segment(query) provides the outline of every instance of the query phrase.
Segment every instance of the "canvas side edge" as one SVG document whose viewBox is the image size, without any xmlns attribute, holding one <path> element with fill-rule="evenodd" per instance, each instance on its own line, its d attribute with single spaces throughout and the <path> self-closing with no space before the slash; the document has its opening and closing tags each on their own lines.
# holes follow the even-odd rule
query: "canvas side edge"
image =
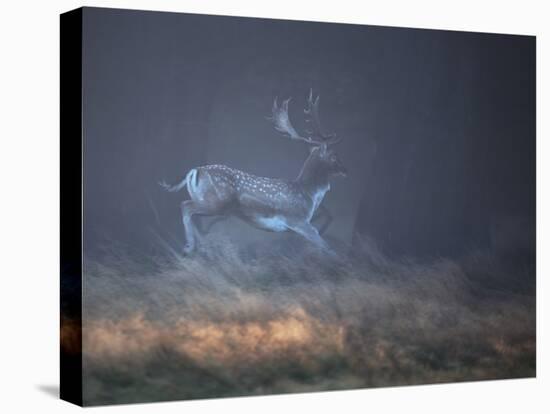
<svg viewBox="0 0 550 414">
<path fill-rule="evenodd" d="M 82 102 L 82 9 L 77 9 L 60 15 L 60 399 L 83 406 L 82 383 L 82 213 Z"/>
</svg>

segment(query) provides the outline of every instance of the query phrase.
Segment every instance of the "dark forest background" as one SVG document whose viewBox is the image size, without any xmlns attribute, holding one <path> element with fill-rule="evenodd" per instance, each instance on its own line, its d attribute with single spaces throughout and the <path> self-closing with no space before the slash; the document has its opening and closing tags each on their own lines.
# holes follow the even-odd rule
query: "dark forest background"
<svg viewBox="0 0 550 414">
<path fill-rule="evenodd" d="M 535 245 L 535 41 L 534 37 L 243 18 L 139 12 L 86 8 L 84 15 L 83 113 L 84 119 L 84 228 L 86 252 L 93 252 L 106 236 L 144 247 L 151 241 L 150 227 L 169 233 L 184 243 L 178 203 L 188 197 L 185 190 L 177 195 L 162 192 L 157 181 L 178 182 L 190 168 L 209 163 L 223 163 L 258 175 L 294 178 L 307 154 L 307 147 L 280 137 L 265 118 L 269 114 L 274 97 L 293 97 L 290 114 L 296 127 L 303 127 L 301 112 L 310 87 L 321 94 L 321 118 L 325 128 L 344 138 L 336 148 L 349 171 L 348 178 L 335 180 L 324 202 L 334 217 L 326 237 L 352 245 L 359 235 L 369 237 L 388 255 L 417 257 L 456 256 L 478 248 L 512 252 L 533 264 Z M 243 242 L 268 237 L 279 237 L 248 228 L 244 223 L 220 223 L 222 230 Z"/>
<path fill-rule="evenodd" d="M 82 399 L 88 405 L 250 395 L 527 377 L 536 376 L 535 223 L 535 41 L 534 37 L 105 9 L 83 8 L 83 251 L 82 274 L 65 268 L 60 293 L 70 306 L 62 307 L 61 348 L 82 364 Z M 321 95 L 321 120 L 326 130 L 343 137 L 335 147 L 349 175 L 335 180 L 324 202 L 334 218 L 325 236 L 337 254 L 328 256 L 293 234 L 264 233 L 234 219 L 216 224 L 191 256 L 181 256 L 184 238 L 179 205 L 189 194 L 163 192 L 158 181 L 179 182 L 192 167 L 219 162 L 258 175 L 294 179 L 308 154 L 307 145 L 280 137 L 267 120 L 274 98 L 293 97 L 289 114 L 298 130 L 304 130 L 303 109 L 310 88 Z"/>
</svg>

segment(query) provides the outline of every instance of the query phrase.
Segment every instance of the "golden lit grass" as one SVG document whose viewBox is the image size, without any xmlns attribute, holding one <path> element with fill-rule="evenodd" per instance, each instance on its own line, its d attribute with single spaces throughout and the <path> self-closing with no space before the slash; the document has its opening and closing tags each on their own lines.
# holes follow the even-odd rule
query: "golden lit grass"
<svg viewBox="0 0 550 414">
<path fill-rule="evenodd" d="M 65 353 L 75 355 L 81 353 L 81 325 L 75 321 L 62 315 L 61 318 L 60 340 L 61 350 Z"/>
<path fill-rule="evenodd" d="M 203 364 L 232 365 L 247 363 L 258 363 L 275 355 L 292 353 L 296 356 L 303 355 L 319 355 L 329 352 L 340 352 L 343 345 L 343 328 L 334 325 L 323 324 L 307 315 L 302 309 L 296 308 L 283 315 L 269 321 L 231 322 L 191 321 L 181 320 L 168 325 L 146 319 L 141 312 L 116 321 L 100 320 L 89 322 L 84 332 L 86 357 L 99 362 L 124 358 L 130 355 L 134 358 L 143 357 L 162 345 Z"/>
<path fill-rule="evenodd" d="M 315 252 L 302 251 L 300 255 L 282 256 L 272 253 L 246 260 L 224 243 L 210 246 L 209 253 L 180 260 L 157 259 L 144 262 L 122 255 L 86 262 L 83 329 L 84 394 L 87 404 L 111 403 L 353 388 L 533 376 L 535 372 L 535 330 L 534 297 L 529 289 L 518 293 L 514 284 L 517 279 L 525 276 L 498 264 L 498 260 L 478 254 L 462 261 L 437 260 L 427 264 L 390 261 L 368 244 L 341 260 L 325 260 Z M 66 336 L 72 335 L 68 324 Z"/>
</svg>

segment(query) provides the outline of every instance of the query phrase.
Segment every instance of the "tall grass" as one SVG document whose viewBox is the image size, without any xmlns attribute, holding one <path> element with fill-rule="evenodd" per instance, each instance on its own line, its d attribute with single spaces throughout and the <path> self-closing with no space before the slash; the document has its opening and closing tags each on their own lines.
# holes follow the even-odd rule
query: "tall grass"
<svg viewBox="0 0 550 414">
<path fill-rule="evenodd" d="M 257 245 L 248 250 L 236 248 L 221 237 L 213 237 L 202 245 L 199 253 L 186 258 L 153 250 L 145 255 L 114 244 L 102 255 L 85 259 L 83 337 L 84 401 L 88 405 L 357 388 L 535 376 L 535 329 L 534 270 L 507 266 L 502 258 L 488 253 L 478 252 L 455 261 L 442 258 L 423 263 L 407 260 L 389 260 L 368 240 L 359 241 L 351 250 L 329 258 L 299 241 L 290 240 L 283 245 Z"/>
</svg>

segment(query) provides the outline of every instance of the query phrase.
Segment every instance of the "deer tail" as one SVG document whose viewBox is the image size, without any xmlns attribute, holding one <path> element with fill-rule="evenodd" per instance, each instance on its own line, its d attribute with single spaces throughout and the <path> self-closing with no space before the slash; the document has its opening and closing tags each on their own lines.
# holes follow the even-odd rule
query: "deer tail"
<svg viewBox="0 0 550 414">
<path fill-rule="evenodd" d="M 168 185 L 165 181 L 161 181 L 160 180 L 159 185 L 167 191 L 172 192 L 177 192 L 181 190 L 188 185 L 189 182 L 195 178 L 197 173 L 196 169 L 191 169 L 187 174 L 184 179 L 183 179 L 178 183 L 174 185 Z"/>
</svg>

